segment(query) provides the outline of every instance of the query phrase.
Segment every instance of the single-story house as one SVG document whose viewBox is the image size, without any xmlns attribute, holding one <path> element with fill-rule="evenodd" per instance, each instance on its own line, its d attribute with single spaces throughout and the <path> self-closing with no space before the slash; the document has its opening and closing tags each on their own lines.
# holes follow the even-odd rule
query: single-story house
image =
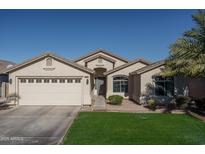
<svg viewBox="0 0 205 154">
<path fill-rule="evenodd" d="M 164 65 L 164 61 L 161 61 L 153 63 L 147 61 L 143 59 L 138 59 L 131 61 L 111 53 L 111 52 L 101 49 L 96 50 L 96 51 L 72 61 L 56 55 L 52 53 L 46 53 L 28 60 L 9 68 L 2 72 L 2 74 L 8 74 L 8 79 L 9 95 L 16 95 L 20 97 L 14 103 L 18 105 L 92 105 L 92 97 L 95 95 L 101 95 L 107 98 L 111 95 L 120 95 L 127 99 L 131 99 L 137 102 L 140 102 L 140 98 L 146 91 L 147 84 L 154 82 L 157 90 L 151 95 L 172 96 L 175 85 L 172 79 L 162 79 L 160 76 L 161 69 Z M 170 84 L 164 84 L 165 80 Z"/>
</svg>

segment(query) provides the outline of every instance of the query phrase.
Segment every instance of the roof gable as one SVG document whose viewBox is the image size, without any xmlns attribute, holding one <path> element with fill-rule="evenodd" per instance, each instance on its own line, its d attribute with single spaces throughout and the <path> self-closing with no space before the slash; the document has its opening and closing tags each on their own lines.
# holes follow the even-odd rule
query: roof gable
<svg viewBox="0 0 205 154">
<path fill-rule="evenodd" d="M 103 53 L 107 55 L 115 58 L 124 62 L 128 63 L 128 60 L 119 56 L 116 55 L 103 49 L 98 49 L 95 51 L 90 53 L 75 60 L 74 61 L 74 62 L 78 62 L 79 61 L 87 58 L 94 55 L 99 53 Z"/>
<path fill-rule="evenodd" d="M 154 69 L 162 66 L 165 65 L 165 60 L 160 60 L 162 61 L 158 61 L 151 64 L 140 69 L 130 73 L 132 75 L 138 74 L 142 74 L 146 72 L 150 71 Z"/>
<path fill-rule="evenodd" d="M 98 58 L 101 58 L 111 62 L 114 63 L 116 62 L 114 59 L 107 57 L 103 55 L 99 55 L 101 54 L 94 56 L 83 61 L 85 62 L 89 62 L 94 60 Z"/>
<path fill-rule="evenodd" d="M 108 75 L 120 70 L 124 69 L 125 68 L 133 65 L 140 62 L 141 63 L 148 65 L 151 63 L 143 59 L 137 59 L 135 60 L 130 62 L 115 68 L 115 69 L 105 72 L 104 75 Z"/>
<path fill-rule="evenodd" d="M 83 71 L 86 72 L 90 73 L 94 73 L 94 71 L 90 69 L 77 64 L 64 58 L 58 56 L 53 53 L 52 53 L 48 52 L 50 53 L 45 53 L 41 55 L 25 61 L 21 63 L 10 68 L 9 68 L 2 73 L 7 73 L 15 71 L 23 68 L 35 62 L 45 58 L 47 57 L 51 57 L 57 60 L 73 67 Z"/>
</svg>

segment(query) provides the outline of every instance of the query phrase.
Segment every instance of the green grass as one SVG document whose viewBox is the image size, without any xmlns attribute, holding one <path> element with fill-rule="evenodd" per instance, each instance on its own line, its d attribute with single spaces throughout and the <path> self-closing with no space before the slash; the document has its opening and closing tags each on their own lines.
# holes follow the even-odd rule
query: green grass
<svg viewBox="0 0 205 154">
<path fill-rule="evenodd" d="M 96 112 L 81 112 L 78 116 L 71 127 L 64 139 L 64 144 L 91 145 L 97 144 L 102 145 L 122 145 L 126 144 L 130 145 L 135 144 L 144 145 L 153 145 L 180 144 L 205 144 L 205 123 L 199 120 L 187 115 L 167 114 L 156 114 L 122 113 Z"/>
</svg>

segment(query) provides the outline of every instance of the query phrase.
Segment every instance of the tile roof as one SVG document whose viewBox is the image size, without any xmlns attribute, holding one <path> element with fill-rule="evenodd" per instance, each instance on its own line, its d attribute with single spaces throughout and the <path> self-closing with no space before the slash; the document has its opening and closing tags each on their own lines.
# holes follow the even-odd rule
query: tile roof
<svg viewBox="0 0 205 154">
<path fill-rule="evenodd" d="M 76 59 L 76 60 L 73 61 L 76 62 L 77 62 L 90 56 L 94 55 L 98 53 L 103 53 L 115 58 L 116 58 L 127 63 L 128 62 L 130 62 L 126 59 L 121 57 L 114 54 L 109 51 L 107 51 L 104 49 L 98 49 L 94 51 L 89 53 L 89 54 L 86 55 Z"/>
<path fill-rule="evenodd" d="M 131 75 L 140 74 L 144 73 L 151 70 L 164 65 L 165 64 L 165 60 L 162 60 L 155 62 L 151 64 L 140 69 L 130 73 Z"/>
<path fill-rule="evenodd" d="M 19 64 L 7 69 L 8 70 L 3 71 L 6 73 L 13 71 L 14 71 L 23 67 L 26 65 L 27 65 L 35 61 L 49 56 L 54 58 L 67 64 L 79 69 L 89 73 L 94 73 L 94 71 L 81 65 L 77 64 L 62 57 L 58 56 L 55 54 L 51 52 L 45 52 L 47 53 L 43 53 L 42 55 L 35 57 L 34 57 Z"/>
<path fill-rule="evenodd" d="M 108 75 L 115 72 L 130 66 L 136 63 L 140 62 L 145 64 L 148 65 L 151 63 L 143 59 L 137 59 L 135 60 L 134 60 L 130 62 L 115 68 L 112 70 L 105 72 L 104 75 Z"/>
<path fill-rule="evenodd" d="M 116 62 L 114 59 L 107 57 L 103 55 L 99 54 L 99 55 L 94 56 L 85 60 L 84 61 L 84 62 L 88 62 L 98 58 L 102 58 L 114 63 Z"/>
</svg>

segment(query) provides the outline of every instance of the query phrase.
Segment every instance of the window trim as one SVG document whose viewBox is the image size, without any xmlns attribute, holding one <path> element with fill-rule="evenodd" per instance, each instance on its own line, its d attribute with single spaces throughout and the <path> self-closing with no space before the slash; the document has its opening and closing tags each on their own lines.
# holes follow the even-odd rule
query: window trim
<svg viewBox="0 0 205 154">
<path fill-rule="evenodd" d="M 62 79 L 59 79 L 59 83 L 65 83 L 65 79 L 64 78 L 60 78 Z"/>
<path fill-rule="evenodd" d="M 113 77 L 113 84 L 112 82 L 113 85 L 113 93 L 128 93 L 128 80 L 129 80 L 128 76 L 124 75 L 116 75 L 114 76 Z M 119 91 L 115 89 L 114 88 L 115 88 L 114 83 L 115 85 L 117 81 L 119 85 L 118 86 L 120 87 L 116 88 L 120 90 Z M 118 77 L 125 78 L 123 79 L 114 79 L 116 78 Z M 124 84 L 121 83 L 125 82 L 124 83 Z M 124 88 L 121 87 L 124 86 Z"/>
<path fill-rule="evenodd" d="M 58 83 L 58 79 L 54 78 L 52 78 L 51 81 L 51 83 Z"/>
<path fill-rule="evenodd" d="M 75 83 L 81 83 L 81 79 L 80 78 L 76 78 L 75 81 Z"/>
<path fill-rule="evenodd" d="M 21 78 L 20 81 L 22 83 L 27 83 L 27 79 L 23 78 Z"/>
<path fill-rule="evenodd" d="M 35 83 L 42 83 L 42 79 L 38 78 L 34 80 L 37 82 Z"/>
<path fill-rule="evenodd" d="M 67 79 L 67 83 L 73 83 L 73 79 L 69 78 Z"/>
<path fill-rule="evenodd" d="M 29 78 L 28 81 L 28 83 L 34 83 L 34 79 L 33 78 Z"/>
<path fill-rule="evenodd" d="M 49 83 L 50 83 L 50 79 L 44 78 L 46 79 L 42 79 L 44 80 L 43 83 Z M 47 82 L 47 81 L 48 81 L 49 82 Z"/>
</svg>

